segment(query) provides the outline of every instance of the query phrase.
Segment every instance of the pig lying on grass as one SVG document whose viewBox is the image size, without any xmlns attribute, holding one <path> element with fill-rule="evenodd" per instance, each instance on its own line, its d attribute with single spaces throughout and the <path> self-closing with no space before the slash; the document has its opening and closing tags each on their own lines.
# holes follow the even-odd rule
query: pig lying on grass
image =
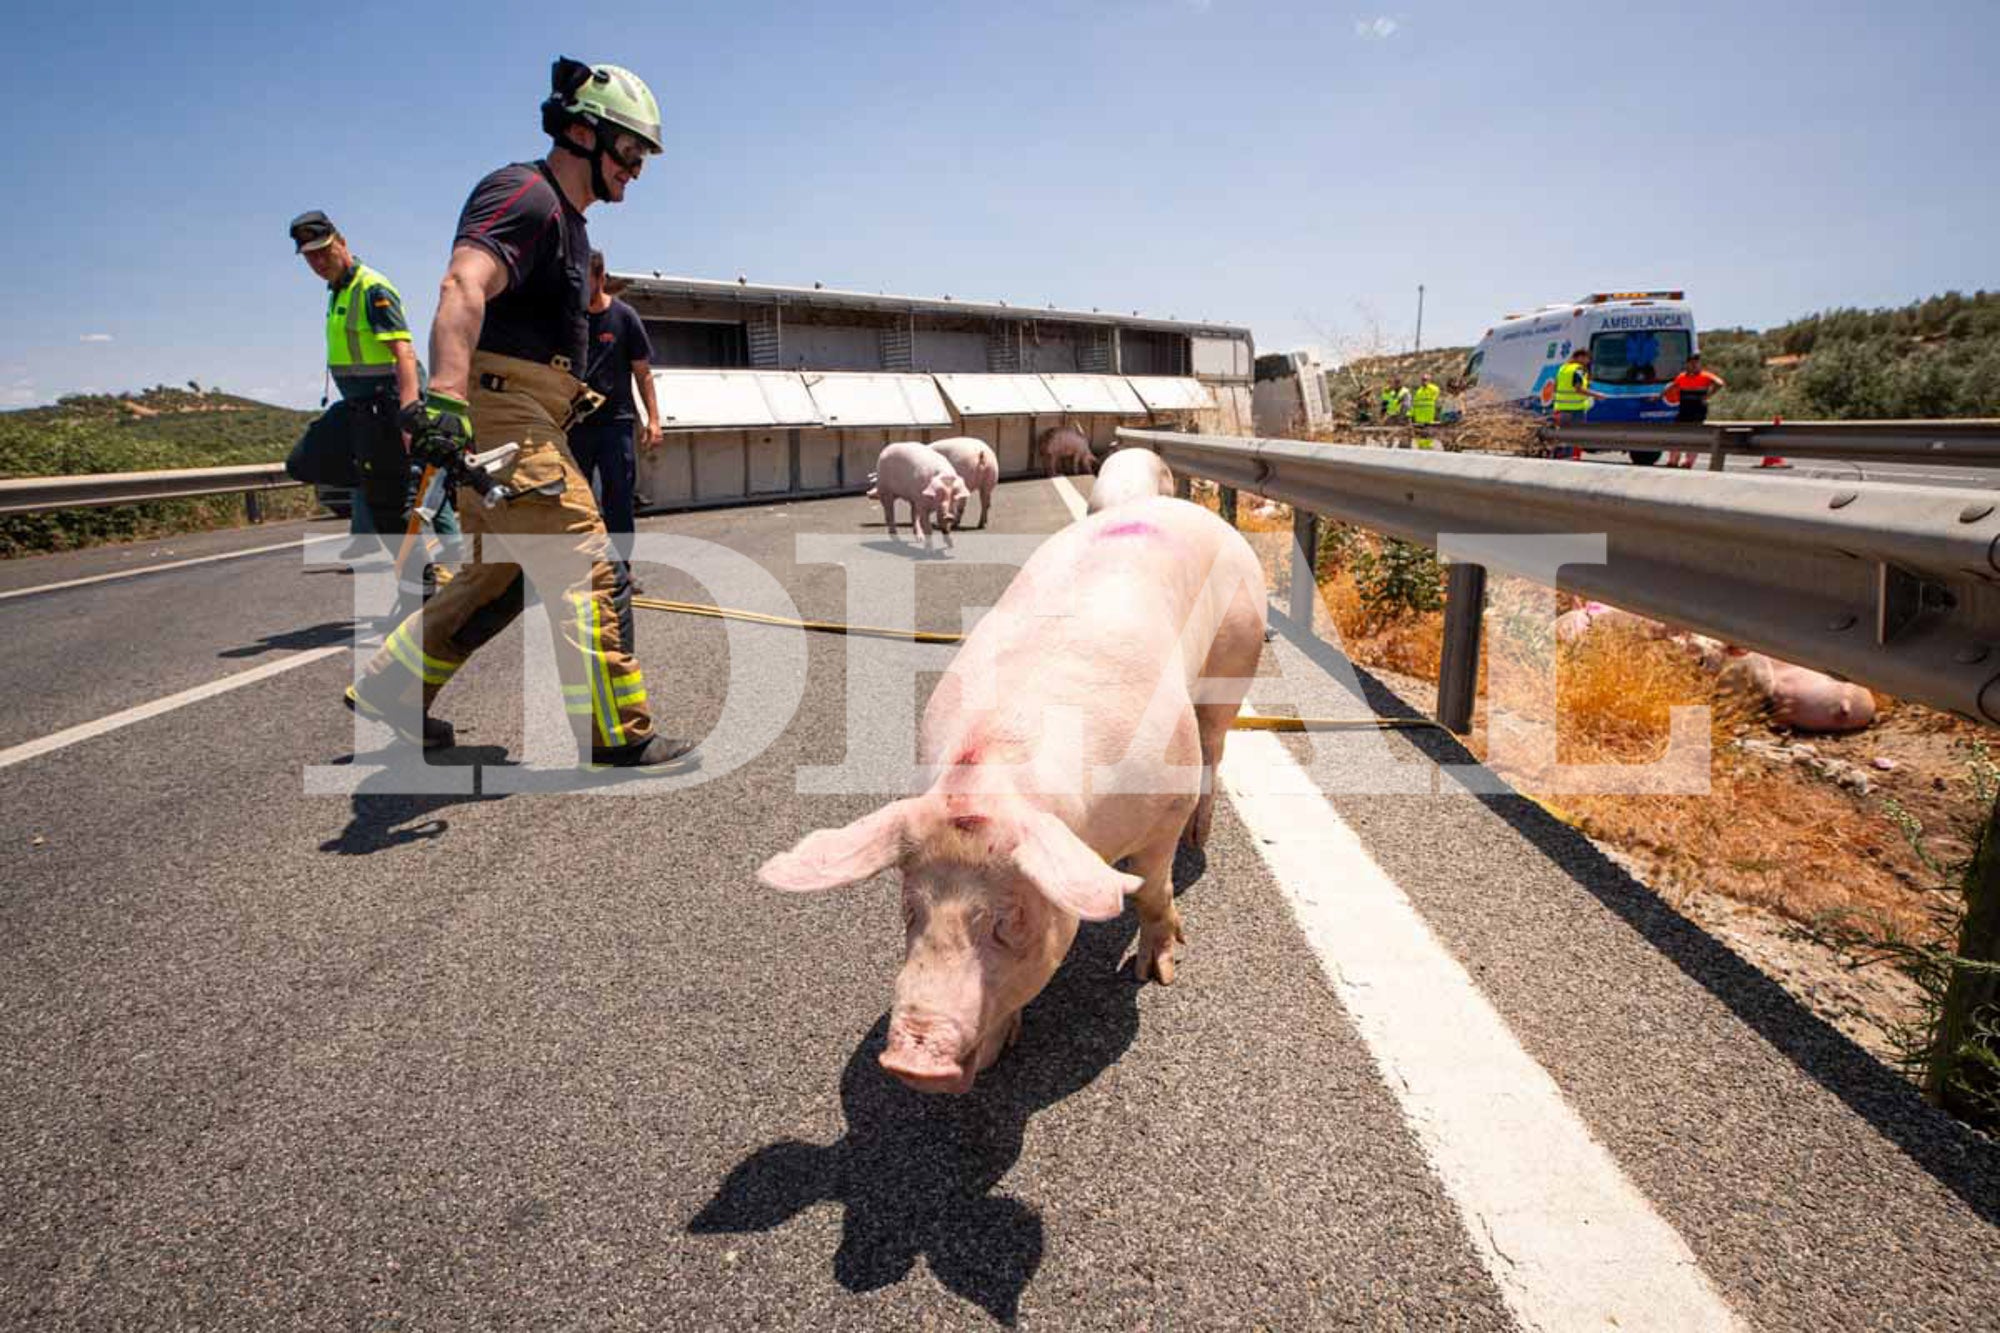
<svg viewBox="0 0 2000 1333">
<path fill-rule="evenodd" d="M 912 509 L 912 523 L 928 551 L 932 529 L 942 533 L 946 548 L 952 546 L 951 529 L 969 494 L 964 483 L 944 456 L 921 442 L 897 442 L 886 445 L 878 458 L 878 466 L 868 498 L 880 500 L 889 536 L 896 539 L 895 506 L 897 500 L 909 501 Z"/>
<path fill-rule="evenodd" d="M 1834 733 L 1862 730 L 1871 725 L 1877 716 L 1874 695 L 1863 686 L 1837 680 L 1826 674 L 1764 655 L 1731 648 L 1720 671 L 1719 682 L 1726 688 L 1742 691 L 1766 704 L 1771 722 L 1803 731 Z"/>
<path fill-rule="evenodd" d="M 1261 652 L 1265 620 L 1263 574 L 1256 556 L 1236 530 L 1203 508 L 1172 498 L 1153 498 L 1073 523 L 1043 544 L 964 643 L 930 699 L 920 730 L 920 761 L 938 775 L 930 788 L 840 828 L 815 832 L 759 869 L 764 884 L 788 891 L 824 890 L 859 882 L 893 867 L 901 872 L 907 957 L 897 982 L 882 1066 L 918 1090 L 963 1093 L 1018 1035 L 1022 1009 L 1052 978 L 1084 920 L 1114 919 L 1132 894 L 1140 918 L 1136 974 L 1170 984 L 1183 927 L 1173 901 L 1172 868 L 1177 845 L 1205 843 L 1211 821 L 1215 766 Z"/>
<path fill-rule="evenodd" d="M 1670 639 L 1688 648 L 1707 671 L 1718 672 L 1721 687 L 1755 700 L 1767 710 L 1769 720 L 1778 725 L 1811 732 L 1847 732 L 1865 729 L 1876 719 L 1876 703 L 1870 690 L 1818 671 L 1722 643 L 1705 635 L 1673 632 L 1667 625 L 1595 601 L 1559 616 L 1554 632 L 1561 643 L 1576 643 L 1593 632 L 1622 627 L 1655 639 Z"/>
<path fill-rule="evenodd" d="M 1088 513 L 1095 514 L 1114 505 L 1158 495 L 1172 495 L 1175 482 L 1170 469 L 1158 455 L 1147 449 L 1133 447 L 1118 450 L 1110 454 L 1098 470 L 1088 503 Z"/>
<path fill-rule="evenodd" d="M 992 494 L 999 478 L 998 461 L 993 451 L 985 442 L 973 437 L 953 437 L 935 442 L 931 447 L 944 456 L 971 493 L 977 493 L 982 503 L 977 527 L 983 529 L 987 526 Z M 967 500 L 960 499 L 953 517 L 953 527 L 962 527 Z"/>
</svg>

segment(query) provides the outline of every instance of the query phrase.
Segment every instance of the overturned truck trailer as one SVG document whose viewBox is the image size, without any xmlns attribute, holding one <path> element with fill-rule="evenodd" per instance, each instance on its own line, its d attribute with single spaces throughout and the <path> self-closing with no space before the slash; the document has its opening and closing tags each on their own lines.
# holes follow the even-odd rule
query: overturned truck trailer
<svg viewBox="0 0 2000 1333">
<path fill-rule="evenodd" d="M 1032 475 L 1043 466 L 1036 443 L 1048 429 L 1067 423 L 1082 429 L 1102 455 L 1120 424 L 1238 435 L 1250 429 L 1253 344 L 1246 328 L 1132 316 L 685 278 L 617 274 L 612 284 L 644 320 L 654 348 L 654 382 L 665 443 L 639 457 L 639 490 L 649 511 L 861 492 L 884 443 L 972 435 L 993 445 L 1004 478 Z"/>
</svg>

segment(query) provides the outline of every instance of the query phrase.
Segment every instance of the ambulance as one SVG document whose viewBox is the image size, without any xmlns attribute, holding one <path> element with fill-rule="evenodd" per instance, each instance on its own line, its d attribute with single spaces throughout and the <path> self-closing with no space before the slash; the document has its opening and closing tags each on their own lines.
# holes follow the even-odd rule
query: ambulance
<svg viewBox="0 0 2000 1333">
<path fill-rule="evenodd" d="M 1676 408 L 1661 395 L 1698 347 L 1694 318 L 1680 291 L 1594 293 L 1572 303 L 1545 306 L 1533 312 L 1509 316 L 1487 331 L 1467 362 L 1463 378 L 1475 400 L 1545 414 L 1551 411 L 1557 370 L 1577 347 L 1587 347 L 1591 353 L 1590 386 L 1607 396 L 1593 403 L 1586 418 L 1591 424 L 1675 420 Z M 1659 459 L 1658 451 L 1632 451 L 1633 462 L 1648 466 Z"/>
</svg>

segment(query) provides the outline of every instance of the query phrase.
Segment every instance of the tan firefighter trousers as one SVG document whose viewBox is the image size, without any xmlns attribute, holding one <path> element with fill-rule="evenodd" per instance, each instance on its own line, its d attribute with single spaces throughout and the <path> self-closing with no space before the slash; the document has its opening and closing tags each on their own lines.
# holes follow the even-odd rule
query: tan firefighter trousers
<svg viewBox="0 0 2000 1333">
<path fill-rule="evenodd" d="M 424 711 L 474 651 L 503 631 L 522 611 L 529 586 L 521 564 L 504 562 L 505 553 L 528 562 L 534 591 L 548 603 L 566 711 L 580 741 L 611 749 L 644 744 L 654 733 L 643 678 L 626 636 L 606 534 L 588 479 L 577 468 L 564 438 L 573 403 L 585 392 L 582 383 L 555 366 L 481 352 L 473 358 L 469 402 L 475 450 L 517 441 L 521 453 L 497 478 L 517 495 L 491 509 L 470 488 L 460 488 L 456 503 L 470 546 L 470 558 L 420 611 L 401 622 L 366 666 L 358 690 L 371 706 L 412 720 L 419 697 Z M 503 536 L 562 536 L 561 561 L 533 554 L 544 542 L 506 552 Z"/>
</svg>

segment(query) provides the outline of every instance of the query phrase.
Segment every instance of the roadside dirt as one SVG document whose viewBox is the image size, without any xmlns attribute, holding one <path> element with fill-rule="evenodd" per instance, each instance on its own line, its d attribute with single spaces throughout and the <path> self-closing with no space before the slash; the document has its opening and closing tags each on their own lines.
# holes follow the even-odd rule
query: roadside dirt
<svg viewBox="0 0 2000 1333">
<path fill-rule="evenodd" d="M 1554 662 L 1562 761 L 1641 763 L 1666 753 L 1668 708 L 1698 703 L 1711 707 L 1710 792 L 1702 796 L 1574 795 L 1538 789 L 1533 775 L 1509 775 L 1518 789 L 1542 802 L 1662 898 L 1782 985 L 1802 1003 L 1886 1063 L 1897 1062 L 1892 1032 L 1921 1016 L 1919 989 L 1886 962 L 1863 966 L 1825 940 L 1836 926 L 1863 938 L 1935 939 L 1943 910 L 1957 897 L 1946 869 L 1970 855 L 1969 838 L 1986 814 L 1972 776 L 1990 739 L 1983 729 L 1922 707 L 1878 697 L 1879 720 L 1865 731 L 1843 736 L 1800 736 L 1770 725 L 1760 711 L 1729 695 L 1676 644 L 1614 637 L 1590 653 L 1557 646 L 1547 634 L 1532 648 Z M 1320 585 L 1331 626 L 1321 630 L 1413 708 L 1434 715 L 1442 614 L 1418 613 L 1375 624 L 1363 611 L 1350 575 L 1322 564 Z M 1243 496 L 1238 521 L 1265 560 L 1276 588 L 1288 585 L 1290 511 Z M 1497 641 L 1496 621 L 1533 619 L 1489 611 L 1487 661 L 1519 647 Z M 1482 704 L 1467 746 L 1484 759 L 1487 716 Z"/>
</svg>

